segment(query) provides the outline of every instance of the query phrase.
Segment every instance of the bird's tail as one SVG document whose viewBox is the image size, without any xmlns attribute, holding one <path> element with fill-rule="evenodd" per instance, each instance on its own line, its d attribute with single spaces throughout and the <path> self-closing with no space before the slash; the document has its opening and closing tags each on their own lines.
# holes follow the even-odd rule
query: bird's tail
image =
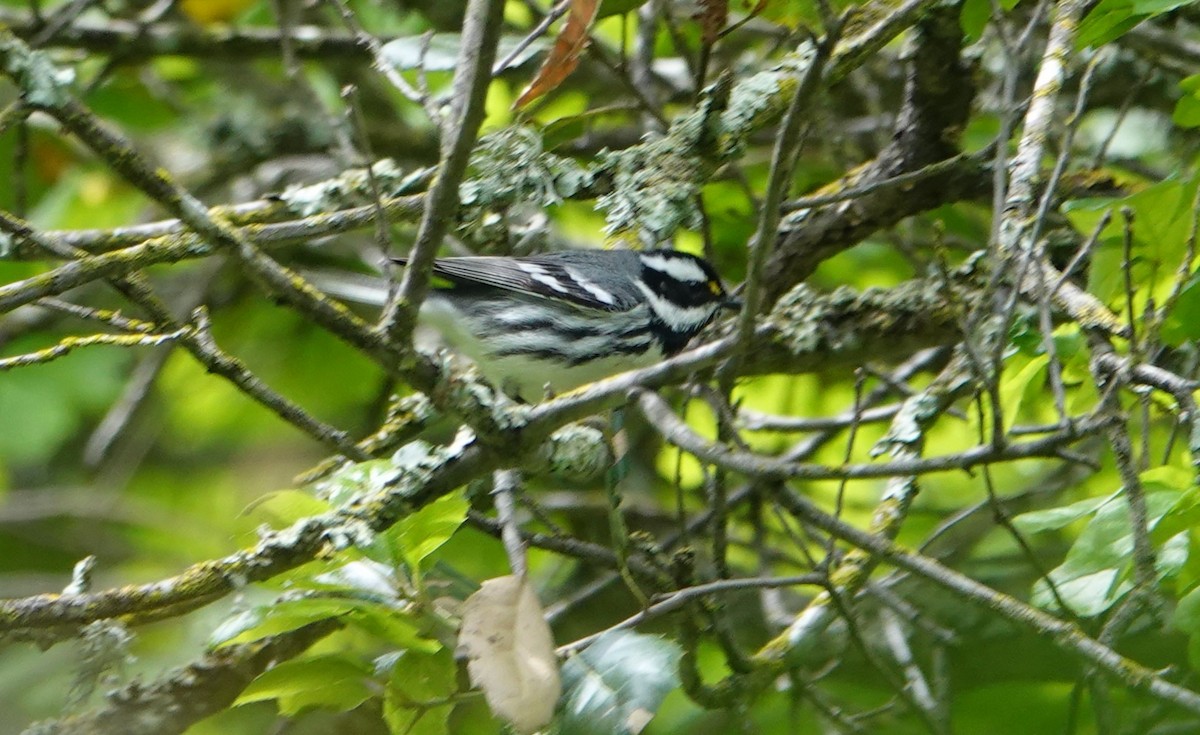
<svg viewBox="0 0 1200 735">
<path fill-rule="evenodd" d="M 382 307 L 387 301 L 391 285 L 388 280 L 380 276 L 374 276 L 340 270 L 324 269 L 320 270 L 305 270 L 302 275 L 311 283 L 325 293 L 340 300 L 370 306 Z"/>
</svg>

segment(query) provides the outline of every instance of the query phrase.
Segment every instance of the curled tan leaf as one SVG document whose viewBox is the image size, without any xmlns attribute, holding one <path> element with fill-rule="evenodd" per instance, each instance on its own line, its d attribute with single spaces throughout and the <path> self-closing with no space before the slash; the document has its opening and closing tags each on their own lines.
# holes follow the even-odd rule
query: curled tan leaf
<svg viewBox="0 0 1200 735">
<path fill-rule="evenodd" d="M 561 684 L 553 639 L 540 604 L 524 578 L 508 576 L 487 581 L 465 601 L 457 651 L 468 659 L 468 671 L 472 685 L 481 689 L 493 714 L 509 723 L 518 732 L 531 733 L 545 726 L 551 719 L 561 692 Z"/>
</svg>

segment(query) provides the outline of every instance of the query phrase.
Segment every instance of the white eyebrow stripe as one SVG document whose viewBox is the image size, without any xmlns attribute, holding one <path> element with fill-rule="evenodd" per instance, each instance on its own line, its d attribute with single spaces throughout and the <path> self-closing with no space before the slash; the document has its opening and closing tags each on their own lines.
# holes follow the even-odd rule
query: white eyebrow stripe
<svg viewBox="0 0 1200 735">
<path fill-rule="evenodd" d="M 645 266 L 664 273 L 679 281 L 698 283 L 708 283 L 709 277 L 697 263 L 687 258 L 679 258 L 667 257 L 657 254 L 641 254 L 640 259 Z"/>
<path fill-rule="evenodd" d="M 597 300 L 609 305 L 615 305 L 616 301 L 614 296 L 609 292 L 585 277 L 574 268 L 564 267 L 565 272 L 569 275 L 576 284 L 597 299 Z"/>
</svg>

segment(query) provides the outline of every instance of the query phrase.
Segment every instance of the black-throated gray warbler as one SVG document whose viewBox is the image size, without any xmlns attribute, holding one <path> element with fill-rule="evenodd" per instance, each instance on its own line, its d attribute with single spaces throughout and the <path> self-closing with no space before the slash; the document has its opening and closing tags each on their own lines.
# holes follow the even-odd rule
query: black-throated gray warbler
<svg viewBox="0 0 1200 735">
<path fill-rule="evenodd" d="M 722 307 L 736 308 L 740 303 L 727 294 L 712 266 L 702 258 L 675 250 L 558 251 L 529 257 L 474 256 L 435 259 L 433 287 L 421 311 L 421 319 L 439 331 L 453 349 L 472 359 L 492 383 L 526 400 L 540 399 L 546 387 L 558 393 L 625 370 L 647 366 L 682 350 Z"/>
</svg>

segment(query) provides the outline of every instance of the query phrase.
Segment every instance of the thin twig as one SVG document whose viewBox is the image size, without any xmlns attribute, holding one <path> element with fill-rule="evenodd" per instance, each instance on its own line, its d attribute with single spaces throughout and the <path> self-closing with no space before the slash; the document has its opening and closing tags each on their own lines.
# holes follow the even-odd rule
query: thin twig
<svg viewBox="0 0 1200 735">
<path fill-rule="evenodd" d="M 805 521 L 854 545 L 878 558 L 946 589 L 965 600 L 975 603 L 1015 624 L 1053 641 L 1057 647 L 1097 666 L 1128 687 L 1196 713 L 1200 713 L 1200 694 L 1167 681 L 1154 671 L 1123 656 L 1087 635 L 1075 625 L 1063 621 L 971 579 L 928 558 L 903 549 L 893 542 L 862 531 L 836 519 L 821 510 L 808 499 L 795 492 L 782 490 L 775 496 L 789 511 Z"/>
<path fill-rule="evenodd" d="M 521 577 L 526 576 L 527 566 L 525 548 L 516 519 L 516 505 L 514 495 L 520 484 L 520 473 L 510 468 L 493 472 L 493 498 L 501 528 L 501 539 L 508 558 L 510 569 L 514 575 Z"/>
<path fill-rule="evenodd" d="M 726 448 L 715 444 L 696 433 L 676 416 L 660 397 L 650 391 L 635 391 L 636 403 L 649 422 L 671 443 L 681 447 L 704 461 L 751 476 L 769 479 L 827 480 L 907 477 L 943 471 L 964 470 L 980 465 L 1025 459 L 1054 457 L 1062 445 L 1102 431 L 1114 420 L 1110 417 L 1084 419 L 1077 425 L 1032 441 L 1007 444 L 999 448 L 990 445 L 977 447 L 955 454 L 923 459 L 904 459 L 882 463 L 848 464 L 838 467 L 782 461 L 775 458 Z"/>
<path fill-rule="evenodd" d="M 749 344 L 763 301 L 762 281 L 767 257 L 776 241 L 782 206 L 792 182 L 792 173 L 799 150 L 807 136 L 810 119 L 804 108 L 815 93 L 833 49 L 838 41 L 843 24 L 838 24 L 828 30 L 826 35 L 816 46 L 815 51 L 796 88 L 774 143 L 767 189 L 760 206 L 757 227 L 751 241 L 747 277 L 743 291 L 743 306 L 737 321 L 737 346 L 728 364 L 721 371 L 719 376 L 723 392 L 728 394 L 744 353 Z"/>
<path fill-rule="evenodd" d="M 379 330 L 393 344 L 408 345 L 415 324 L 416 314 L 428 290 L 434 257 L 453 221 L 459 202 L 458 191 L 485 114 L 484 104 L 500 32 L 503 7 L 503 0 L 469 0 L 463 24 L 460 47 L 453 84 L 450 112 L 441 128 L 441 158 L 438 175 L 427 197 L 418 231 L 398 290 L 380 318 Z"/>
<path fill-rule="evenodd" d="M 764 577 L 725 579 L 685 588 L 669 593 L 655 596 L 654 601 L 648 608 L 600 632 L 585 637 L 559 647 L 557 651 L 559 656 L 566 656 L 585 648 L 601 636 L 611 631 L 632 628 L 644 622 L 680 609 L 693 600 L 724 592 L 752 589 L 770 589 L 806 585 L 820 585 L 824 583 L 824 576 L 817 573 L 784 577 Z"/>
</svg>

